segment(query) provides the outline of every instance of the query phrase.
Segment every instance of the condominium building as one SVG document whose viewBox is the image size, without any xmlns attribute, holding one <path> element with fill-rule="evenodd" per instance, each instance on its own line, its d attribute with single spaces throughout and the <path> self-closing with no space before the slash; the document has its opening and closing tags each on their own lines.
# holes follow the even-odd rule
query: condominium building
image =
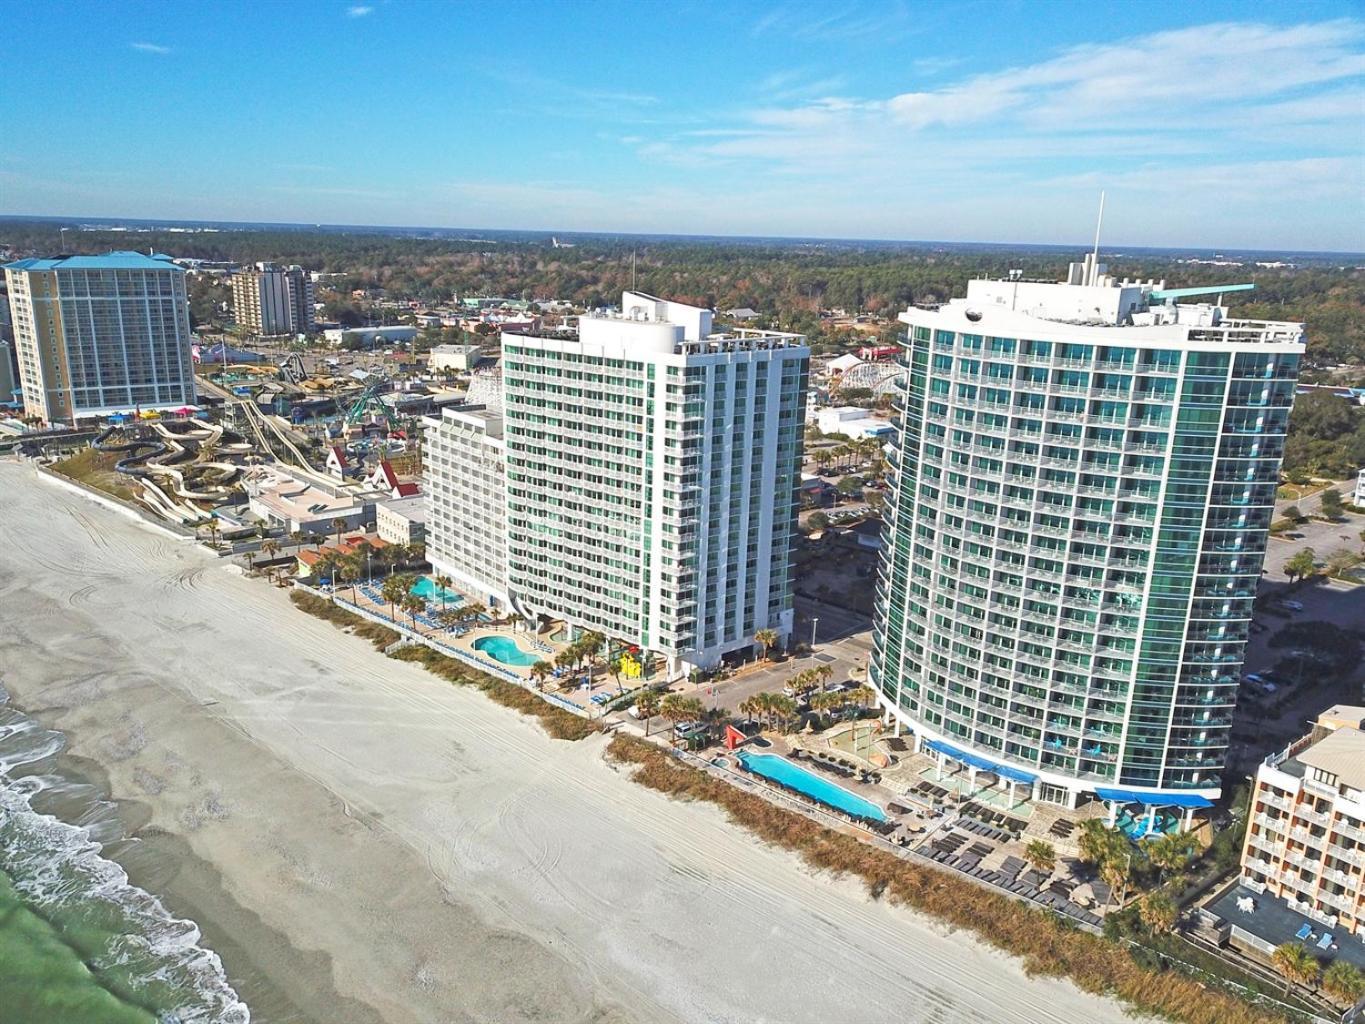
<svg viewBox="0 0 1365 1024">
<path fill-rule="evenodd" d="M 1233 319 L 1216 303 L 1177 304 L 1221 289 L 1168 289 L 1158 282 L 1116 282 L 1089 256 L 1061 283 L 987 279 L 970 282 L 966 298 L 904 312 L 906 374 L 899 400 L 870 672 L 888 719 L 913 731 L 916 747 L 1027 787 L 1034 798 L 1074 806 L 1084 794 L 1120 804 L 1191 808 L 1216 800 L 1303 346 L 1302 324 Z"/>
<path fill-rule="evenodd" d="M 1248 889 L 1282 898 L 1292 910 L 1347 934 L 1365 934 L 1365 730 L 1365 707 L 1337 706 L 1320 715 L 1312 731 L 1282 752 L 1267 758 L 1257 771 L 1249 812 L 1250 818 L 1241 864 L 1241 882 Z"/>
<path fill-rule="evenodd" d="M 505 608 L 508 603 L 506 544 L 506 452 L 501 414 L 482 405 L 442 408 L 439 417 L 424 418 L 424 488 L 428 505 L 426 525 L 428 561 L 438 573 L 445 573 L 490 608 Z"/>
<path fill-rule="evenodd" d="M 809 356 L 801 336 L 763 331 L 712 332 L 712 311 L 627 291 L 618 314 L 581 317 L 576 331 L 502 335 L 502 439 L 505 461 L 505 589 L 512 606 L 528 617 L 547 616 L 665 655 L 672 676 L 753 647 L 755 632 L 770 627 L 785 637 L 792 627 L 792 556 Z M 434 506 L 429 521 L 429 551 L 439 560 L 456 527 L 435 511 L 443 475 L 454 492 L 464 470 L 433 463 L 427 486 Z M 458 433 L 458 412 L 446 411 L 438 429 Z M 446 562 L 453 577 L 462 567 Z"/>
<path fill-rule="evenodd" d="M 149 409 L 179 408 L 195 401 L 190 325 L 184 271 L 165 257 L 153 257 L 133 252 L 112 252 L 103 256 L 74 256 L 20 260 L 5 267 L 25 413 L 52 422 Z"/>
<path fill-rule="evenodd" d="M 259 262 L 233 274 L 231 280 L 235 315 L 238 326 L 258 335 L 306 334 L 315 332 L 314 286 L 311 276 L 296 264 L 286 267 L 268 262 Z"/>
</svg>

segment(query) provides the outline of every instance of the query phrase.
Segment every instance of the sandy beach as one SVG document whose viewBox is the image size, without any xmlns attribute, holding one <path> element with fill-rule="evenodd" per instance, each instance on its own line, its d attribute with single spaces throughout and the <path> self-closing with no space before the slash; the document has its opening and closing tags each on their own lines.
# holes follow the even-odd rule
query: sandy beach
<svg viewBox="0 0 1365 1024">
<path fill-rule="evenodd" d="M 955 1022 L 1093 1024 L 1124 1019 L 1120 1007 L 1060 981 L 1027 979 L 1018 966 L 968 936 L 872 900 L 853 882 L 815 877 L 791 854 L 763 846 L 710 807 L 679 803 L 635 785 L 601 758 L 603 741 L 555 742 L 531 722 L 470 690 L 455 688 L 291 608 L 286 592 L 251 579 L 192 544 L 50 483 L 27 465 L 0 461 L 0 675 L 15 704 L 68 737 L 69 751 L 101 776 L 140 841 L 115 851 L 131 877 L 201 928 L 257 1021 L 422 1024 L 438 1022 Z"/>
</svg>

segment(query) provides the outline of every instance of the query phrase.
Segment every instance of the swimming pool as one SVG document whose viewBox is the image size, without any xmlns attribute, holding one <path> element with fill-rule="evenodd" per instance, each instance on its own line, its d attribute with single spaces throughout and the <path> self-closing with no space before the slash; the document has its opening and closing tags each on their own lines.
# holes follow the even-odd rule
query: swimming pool
<svg viewBox="0 0 1365 1024">
<path fill-rule="evenodd" d="M 437 586 L 432 578 L 423 575 L 413 585 L 411 589 L 412 594 L 425 600 L 439 603 L 443 595 L 446 606 L 458 605 L 463 599 L 461 595 L 449 590 Z"/>
<path fill-rule="evenodd" d="M 851 792 L 816 775 L 778 755 L 741 752 L 738 757 L 744 766 L 755 773 L 784 785 L 853 816 L 880 821 L 886 820 L 886 813 L 875 804 Z"/>
<path fill-rule="evenodd" d="M 539 655 L 528 653 L 511 639 L 503 636 L 485 636 L 474 641 L 473 646 L 475 650 L 487 655 L 494 660 L 502 664 L 521 667 L 528 667 L 543 659 Z"/>
</svg>

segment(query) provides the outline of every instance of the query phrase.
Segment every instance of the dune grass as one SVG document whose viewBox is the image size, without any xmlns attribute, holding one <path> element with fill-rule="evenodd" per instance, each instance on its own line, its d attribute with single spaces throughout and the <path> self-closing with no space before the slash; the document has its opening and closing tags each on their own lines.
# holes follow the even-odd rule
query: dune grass
<svg viewBox="0 0 1365 1024">
<path fill-rule="evenodd" d="M 475 686 L 495 702 L 537 719 L 551 738 L 574 741 L 583 739 L 600 731 L 597 724 L 551 704 L 527 689 L 482 673 L 463 663 L 423 645 L 414 644 L 396 649 L 390 656 L 396 659 L 420 664 L 443 679 L 456 684 Z"/>
<path fill-rule="evenodd" d="M 117 474 L 113 467 L 119 456 L 115 453 L 100 452 L 92 447 L 86 447 L 61 460 L 52 463 L 48 468 L 58 474 L 106 493 L 123 501 L 132 501 L 135 497 L 135 490 L 128 482 L 128 478 Z"/>
<path fill-rule="evenodd" d="M 1172 970 L 1156 970 L 1138 963 L 1125 947 L 1076 928 L 1051 915 L 953 876 L 907 860 L 824 826 L 677 761 L 661 748 L 637 738 L 617 734 L 607 748 L 610 759 L 634 766 L 634 781 L 678 798 L 708 801 L 726 810 L 731 819 L 766 841 L 798 853 L 812 867 L 862 879 L 871 894 L 924 912 L 951 926 L 967 928 L 988 944 L 1022 959 L 1028 974 L 1066 978 L 1086 992 L 1108 994 L 1125 1002 L 1136 1011 L 1189 1024 L 1270 1024 L 1293 1019 L 1248 1003 Z"/>
<path fill-rule="evenodd" d="M 299 589 L 292 589 L 290 599 L 295 606 L 311 615 L 325 620 L 340 628 L 352 627 L 354 634 L 370 641 L 378 649 L 383 649 L 401 638 L 399 633 L 347 610 L 326 599 Z"/>
<path fill-rule="evenodd" d="M 552 738 L 564 740 L 580 740 L 601 731 L 597 724 L 548 703 L 535 694 L 521 687 L 490 676 L 421 644 L 410 644 L 396 649 L 389 656 L 395 659 L 420 664 L 430 672 L 454 684 L 475 686 L 494 701 L 536 719 Z M 399 633 L 347 610 L 328 600 L 300 589 L 294 589 L 290 595 L 291 602 L 302 611 L 330 622 L 339 628 L 352 627 L 355 634 L 369 640 L 381 651 L 402 638 Z"/>
</svg>

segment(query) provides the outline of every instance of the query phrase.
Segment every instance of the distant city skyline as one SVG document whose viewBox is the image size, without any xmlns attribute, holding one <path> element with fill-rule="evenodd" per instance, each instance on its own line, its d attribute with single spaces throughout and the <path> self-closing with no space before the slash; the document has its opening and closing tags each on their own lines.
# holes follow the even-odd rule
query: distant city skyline
<svg viewBox="0 0 1365 1024">
<path fill-rule="evenodd" d="M 1128 245 L 1365 251 L 1365 21 L 1350 0 L 1282 4 L 1019 4 L 707 6 L 686 12 L 629 4 L 449 6 L 322 3 L 237 7 L 72 3 L 29 9 L 0 49 L 13 79 L 37 84 L 7 110 L 6 151 L 0 155 L 0 214 L 576 231 L 1080 244 L 1093 234 L 1097 192 L 1108 191 L 1104 236 Z"/>
</svg>

